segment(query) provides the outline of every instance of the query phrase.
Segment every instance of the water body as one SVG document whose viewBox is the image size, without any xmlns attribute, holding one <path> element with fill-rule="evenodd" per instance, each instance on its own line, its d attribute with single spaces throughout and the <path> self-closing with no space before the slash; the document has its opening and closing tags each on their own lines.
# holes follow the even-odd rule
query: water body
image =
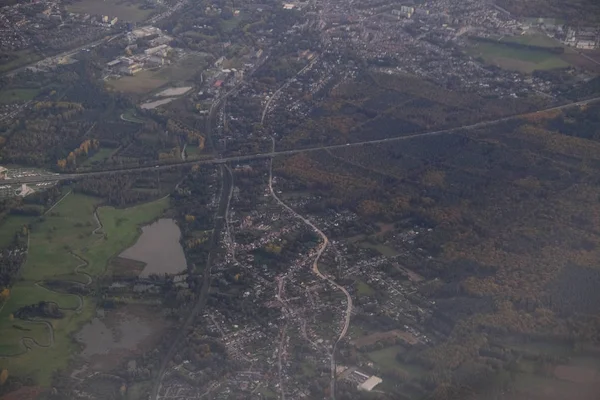
<svg viewBox="0 0 600 400">
<path fill-rule="evenodd" d="M 126 320 L 122 319 L 117 322 L 116 326 L 109 328 L 102 320 L 95 318 L 83 327 L 76 337 L 79 341 L 85 345 L 85 350 L 80 354 L 85 357 L 89 357 L 97 355 L 103 355 L 115 350 L 133 350 L 146 338 L 152 333 L 152 327 L 140 319 L 135 317 L 131 317 Z"/>
<path fill-rule="evenodd" d="M 180 229 L 176 224 L 174 220 L 164 218 L 142 228 L 142 234 L 136 243 L 118 256 L 142 262 L 146 264 L 139 277 L 147 277 L 151 274 L 176 274 L 185 271 L 187 265 L 183 249 L 179 242 L 181 235 Z"/>
</svg>

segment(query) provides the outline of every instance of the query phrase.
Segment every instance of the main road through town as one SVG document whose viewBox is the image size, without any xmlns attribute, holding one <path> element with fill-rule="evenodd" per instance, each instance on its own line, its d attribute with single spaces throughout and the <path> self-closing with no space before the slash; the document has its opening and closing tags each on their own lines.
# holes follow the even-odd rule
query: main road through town
<svg viewBox="0 0 600 400">
<path fill-rule="evenodd" d="M 307 218 L 299 214 L 278 197 L 273 188 L 272 158 L 269 168 L 269 180 L 268 184 L 270 193 L 277 203 L 287 210 L 315 231 L 320 237 L 322 241 L 318 249 L 312 265 L 312 272 L 321 279 L 326 281 L 337 289 L 343 292 L 347 300 L 347 305 L 344 316 L 344 324 L 337 339 L 335 340 L 330 359 L 331 381 L 330 393 L 332 400 L 335 400 L 336 363 L 335 358 L 336 349 L 339 342 L 346 336 L 350 323 L 353 306 L 353 301 L 348 291 L 342 286 L 336 283 L 334 279 L 322 273 L 319 269 L 318 264 L 321 257 L 329 243 L 328 237 L 316 226 Z M 272 153 L 275 153 L 275 141 L 272 136 Z"/>
<path fill-rule="evenodd" d="M 418 138 L 448 134 L 460 131 L 477 129 L 503 122 L 515 120 L 524 116 L 539 113 L 548 112 L 583 106 L 600 101 L 600 96 L 587 100 L 579 101 L 528 113 L 510 116 L 488 121 L 484 121 L 473 124 L 440 130 L 393 137 L 356 142 L 344 144 L 319 146 L 267 152 L 236 156 L 211 158 L 207 159 L 184 161 L 176 163 L 103 170 L 87 172 L 43 175 L 13 178 L 5 180 L 4 183 L 18 184 L 27 183 L 34 183 L 63 180 L 75 180 L 121 173 L 150 171 L 155 170 L 165 170 L 192 166 L 197 165 L 233 163 L 302 153 L 351 147 L 355 147 L 407 140 Z M 239 88 L 234 88 L 228 94 L 235 92 Z"/>
</svg>

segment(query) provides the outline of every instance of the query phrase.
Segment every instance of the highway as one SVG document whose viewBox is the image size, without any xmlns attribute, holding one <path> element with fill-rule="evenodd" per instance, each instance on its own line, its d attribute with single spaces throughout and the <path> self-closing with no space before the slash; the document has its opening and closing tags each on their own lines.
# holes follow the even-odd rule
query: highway
<svg viewBox="0 0 600 400">
<path fill-rule="evenodd" d="M 200 160 L 183 161 L 178 163 L 135 167 L 107 170 L 88 172 L 33 176 L 10 179 L 5 179 L 4 184 L 38 183 L 52 181 L 76 180 L 116 174 L 157 170 L 167 170 L 175 168 L 183 168 L 195 165 L 203 165 L 233 163 L 291 155 L 300 153 L 356 147 L 408 140 L 424 137 L 443 135 L 463 130 L 471 130 L 493 125 L 499 123 L 518 119 L 531 114 L 561 110 L 586 105 L 600 101 L 600 96 L 592 99 L 585 100 L 545 109 L 534 112 L 510 116 L 488 121 L 479 122 L 474 124 L 440 130 L 393 137 L 356 142 L 345 144 L 331 145 L 258 153 L 238 156 L 222 157 Z M 225 97 L 232 94 L 239 88 L 237 86 L 216 102 L 218 104 Z"/>
</svg>

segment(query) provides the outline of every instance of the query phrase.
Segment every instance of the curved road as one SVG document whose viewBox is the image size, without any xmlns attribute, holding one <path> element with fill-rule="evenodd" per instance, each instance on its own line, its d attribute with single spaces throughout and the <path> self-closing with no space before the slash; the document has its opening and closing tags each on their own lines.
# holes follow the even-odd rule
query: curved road
<svg viewBox="0 0 600 400">
<path fill-rule="evenodd" d="M 308 219 L 299 214 L 285 203 L 278 197 L 273 189 L 272 180 L 272 158 L 269 170 L 269 189 L 272 196 L 279 204 L 299 219 L 309 226 L 321 237 L 322 241 L 312 265 L 312 272 L 321 279 L 327 281 L 345 294 L 347 301 L 347 305 L 345 315 L 344 325 L 337 339 L 334 344 L 333 350 L 331 354 L 331 398 L 335 400 L 335 380 L 336 376 L 335 365 L 335 353 L 337 345 L 346 335 L 350 322 L 353 305 L 352 299 L 348 291 L 342 286 L 338 284 L 330 277 L 322 273 L 318 267 L 318 263 L 329 243 L 328 237 Z M 273 154 L 275 151 L 275 139 L 271 137 L 273 149 Z"/>
</svg>

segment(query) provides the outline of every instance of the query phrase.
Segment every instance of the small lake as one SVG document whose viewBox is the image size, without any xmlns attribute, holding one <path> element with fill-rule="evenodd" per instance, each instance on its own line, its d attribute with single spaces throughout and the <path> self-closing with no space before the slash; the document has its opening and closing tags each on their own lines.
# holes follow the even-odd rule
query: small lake
<svg viewBox="0 0 600 400">
<path fill-rule="evenodd" d="M 146 264 L 139 277 L 147 277 L 152 274 L 176 274 L 186 270 L 187 265 L 183 249 L 179 242 L 181 235 L 180 229 L 176 224 L 174 220 L 164 218 L 142 228 L 142 234 L 135 244 L 120 254 L 119 257 L 140 261 Z"/>
<path fill-rule="evenodd" d="M 109 328 L 102 320 L 95 318 L 84 326 L 76 337 L 85 347 L 81 355 L 85 357 L 107 354 L 112 351 L 117 350 L 133 350 L 147 337 L 153 332 L 150 326 L 140 319 L 133 317 L 134 318 L 122 319 L 117 322 L 116 326 Z"/>
</svg>

